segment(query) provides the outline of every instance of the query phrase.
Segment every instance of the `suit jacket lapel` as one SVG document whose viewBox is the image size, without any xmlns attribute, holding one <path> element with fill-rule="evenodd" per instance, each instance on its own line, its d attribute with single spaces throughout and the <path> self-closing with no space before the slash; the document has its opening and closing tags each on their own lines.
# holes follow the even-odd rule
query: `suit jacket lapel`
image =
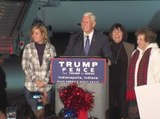
<svg viewBox="0 0 160 119">
<path fill-rule="evenodd" d="M 94 31 L 92 39 L 89 50 L 88 55 L 91 55 L 94 50 L 96 46 L 95 44 L 96 42 L 96 35 L 95 31 Z"/>
<path fill-rule="evenodd" d="M 83 36 L 79 38 L 81 39 L 76 39 L 77 41 L 76 45 L 78 45 L 74 47 L 77 49 L 73 49 L 76 51 L 75 55 L 79 54 L 77 55 L 82 56 L 86 55 L 85 54 L 84 47 L 84 36 L 82 32 L 81 36 Z"/>
</svg>

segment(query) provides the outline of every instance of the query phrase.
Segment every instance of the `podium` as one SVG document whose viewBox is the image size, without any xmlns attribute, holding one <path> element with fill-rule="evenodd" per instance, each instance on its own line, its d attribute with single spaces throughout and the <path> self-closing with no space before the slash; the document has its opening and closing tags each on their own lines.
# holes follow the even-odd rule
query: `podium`
<svg viewBox="0 0 160 119">
<path fill-rule="evenodd" d="M 68 57 L 65 57 L 61 58 L 56 58 L 52 59 L 51 64 L 52 64 L 51 68 L 52 72 L 51 77 L 53 83 L 56 83 L 55 88 L 55 110 L 57 115 L 64 107 L 64 106 L 59 97 L 58 89 L 61 87 L 66 86 L 74 82 L 78 84 L 78 87 L 80 87 L 91 92 L 93 92 L 94 98 L 94 106 L 91 111 L 88 112 L 88 118 L 91 117 L 96 117 L 99 119 L 106 119 L 105 116 L 106 110 L 110 109 L 109 108 L 109 68 L 106 64 L 106 59 L 102 58 L 79 57 L 72 57 L 66 58 Z"/>
</svg>

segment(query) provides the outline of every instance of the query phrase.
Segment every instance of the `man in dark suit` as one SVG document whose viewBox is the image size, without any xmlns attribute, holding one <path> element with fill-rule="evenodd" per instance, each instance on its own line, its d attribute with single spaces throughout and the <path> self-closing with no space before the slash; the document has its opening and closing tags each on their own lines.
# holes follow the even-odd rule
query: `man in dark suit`
<svg viewBox="0 0 160 119">
<path fill-rule="evenodd" d="M 1 54 L 0 55 L 0 112 L 1 110 L 4 114 L 5 112 L 5 110 L 7 106 L 7 100 L 6 89 L 7 85 L 6 80 L 6 76 L 4 71 L 1 66 L 4 62 L 4 60 Z"/>
<path fill-rule="evenodd" d="M 93 57 L 97 56 L 99 57 L 106 58 L 109 66 L 111 63 L 112 55 L 109 42 L 108 37 L 102 33 L 99 32 L 94 30 L 96 23 L 96 18 L 94 14 L 90 12 L 88 12 L 84 14 L 82 18 L 81 25 L 82 31 L 71 35 L 69 43 L 64 54 L 66 56 L 86 56 Z M 89 83 L 80 83 L 77 85 L 85 89 L 86 89 L 91 92 L 95 92 L 93 94 L 95 98 L 94 99 L 94 108 L 90 111 L 88 112 L 88 116 L 91 117 L 96 117 L 99 119 L 105 119 L 105 111 L 109 108 L 108 101 L 108 83 L 101 84 Z M 57 101 L 56 104 L 56 110 L 59 110 L 60 108 L 59 103 L 62 103 Z M 57 84 L 57 87 L 60 87 L 60 84 Z M 88 39 L 88 43 L 86 42 Z"/>
<path fill-rule="evenodd" d="M 75 33 L 71 35 L 69 42 L 69 43 L 64 54 L 64 55 L 69 56 L 99 56 L 104 58 L 104 57 L 109 59 L 109 62 L 112 58 L 112 55 L 109 44 L 109 40 L 107 36 L 102 33 L 98 32 L 94 30 L 96 23 L 96 18 L 93 13 L 89 12 L 88 12 L 83 15 L 83 17 L 81 23 L 82 32 Z M 86 55 L 85 52 L 85 45 L 87 37 L 88 35 L 89 39 L 89 44 L 90 44 L 88 53 Z"/>
</svg>

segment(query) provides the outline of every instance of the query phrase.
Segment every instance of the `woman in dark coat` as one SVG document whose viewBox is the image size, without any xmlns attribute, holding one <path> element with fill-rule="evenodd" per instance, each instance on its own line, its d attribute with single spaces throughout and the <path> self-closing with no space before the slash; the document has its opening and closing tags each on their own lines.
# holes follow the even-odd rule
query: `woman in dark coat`
<svg viewBox="0 0 160 119">
<path fill-rule="evenodd" d="M 130 59 L 131 54 L 134 49 L 134 45 L 130 43 L 125 42 L 125 41 L 127 38 L 127 33 L 125 29 L 122 24 L 116 23 L 114 24 L 113 24 L 110 30 L 109 34 L 111 41 L 111 48 L 113 55 L 113 62 L 111 66 L 110 65 L 110 70 L 109 89 L 109 98 L 110 114 L 110 118 L 113 119 L 124 119 L 126 115 L 126 103 L 125 99 L 126 89 L 126 83 L 127 73 L 128 63 Z"/>
</svg>

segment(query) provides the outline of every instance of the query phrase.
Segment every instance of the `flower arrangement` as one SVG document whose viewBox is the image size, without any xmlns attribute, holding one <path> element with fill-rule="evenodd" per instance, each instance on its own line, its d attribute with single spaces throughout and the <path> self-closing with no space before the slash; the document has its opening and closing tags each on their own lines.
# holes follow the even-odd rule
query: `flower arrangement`
<svg viewBox="0 0 160 119">
<path fill-rule="evenodd" d="M 65 87 L 61 87 L 58 89 L 59 93 L 59 96 L 61 100 L 64 105 L 65 113 L 65 117 L 78 117 L 78 119 L 86 119 L 88 118 L 87 113 L 89 111 L 93 108 L 94 102 L 94 98 L 93 93 L 83 89 L 84 88 L 78 87 L 79 86 L 75 83 L 73 83 Z"/>
</svg>

